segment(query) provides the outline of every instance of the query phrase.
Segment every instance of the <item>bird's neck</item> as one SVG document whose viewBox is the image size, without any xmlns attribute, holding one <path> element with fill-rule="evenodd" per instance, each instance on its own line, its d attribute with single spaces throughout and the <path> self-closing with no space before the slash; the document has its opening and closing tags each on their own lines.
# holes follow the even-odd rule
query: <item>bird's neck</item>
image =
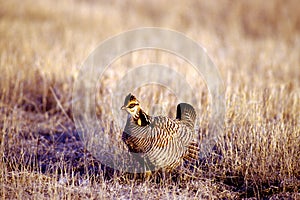
<svg viewBox="0 0 300 200">
<path fill-rule="evenodd" d="M 133 118 L 137 125 L 141 126 L 145 126 L 149 124 L 150 124 L 150 117 L 151 116 L 147 115 L 148 114 L 141 109 L 143 108 L 139 108 L 139 109 L 133 117 Z"/>
</svg>

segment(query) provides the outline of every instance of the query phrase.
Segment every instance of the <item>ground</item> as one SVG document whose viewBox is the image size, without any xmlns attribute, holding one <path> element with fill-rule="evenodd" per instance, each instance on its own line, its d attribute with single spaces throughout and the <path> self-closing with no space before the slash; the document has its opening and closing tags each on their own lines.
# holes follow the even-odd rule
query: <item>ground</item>
<svg viewBox="0 0 300 200">
<path fill-rule="evenodd" d="M 297 0 L 261 2 L 257 0 L 251 1 L 157 1 L 83 1 L 77 0 L 55 1 L 8 1 L 0 0 L 0 90 L 0 145 L 0 169 L 0 192 L 3 199 L 75 199 L 186 199 L 191 198 L 220 199 L 254 198 L 277 199 L 300 199 L 300 29 L 300 14 Z M 101 163 L 83 144 L 75 127 L 74 118 L 72 111 L 72 92 L 74 83 L 80 75 L 79 71 L 82 64 L 91 52 L 104 40 L 123 31 L 146 26 L 163 27 L 181 32 L 203 46 L 219 70 L 225 86 L 226 112 L 224 123 L 223 135 L 216 148 L 217 158 L 209 158 L 199 165 L 193 179 L 187 179 L 156 181 L 154 177 L 146 181 L 131 176 L 122 172 L 117 172 Z M 198 101 L 196 106 L 199 119 L 197 126 L 197 132 L 202 142 L 209 136 L 210 97 L 205 82 L 196 78 L 192 66 L 174 55 L 153 50 L 142 50 L 138 52 L 133 52 L 114 61 L 103 75 L 97 98 L 97 115 L 103 128 L 103 134 L 115 140 L 115 145 L 126 149 L 120 138 L 122 129 L 116 125 L 115 118 L 112 114 L 110 104 L 117 81 L 122 77 L 134 66 L 156 62 L 167 64 L 184 76 L 195 92 L 186 99 L 196 97 Z M 146 85 L 133 92 L 143 100 L 144 108 L 150 112 L 167 110 L 170 117 L 175 116 L 176 98 L 168 89 L 155 85 Z M 157 110 L 150 108 L 153 103 L 160 106 Z M 124 112 L 119 118 L 127 120 Z M 183 171 L 177 172 L 181 175 L 187 172 Z"/>
</svg>

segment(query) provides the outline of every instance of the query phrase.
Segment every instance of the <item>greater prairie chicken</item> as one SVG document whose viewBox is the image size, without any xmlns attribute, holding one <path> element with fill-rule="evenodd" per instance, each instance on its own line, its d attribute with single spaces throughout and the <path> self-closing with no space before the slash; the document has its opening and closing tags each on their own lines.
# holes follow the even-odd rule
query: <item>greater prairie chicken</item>
<svg viewBox="0 0 300 200">
<path fill-rule="evenodd" d="M 165 169 L 168 171 L 172 170 L 179 166 L 184 160 L 194 160 L 198 158 L 199 150 L 196 143 L 193 141 L 195 132 L 194 127 L 196 117 L 196 113 L 193 107 L 186 103 L 181 103 L 177 105 L 177 115 L 175 120 L 165 116 L 150 116 L 141 108 L 139 100 L 135 96 L 130 93 L 125 99 L 122 109 L 127 111 L 129 114 L 125 128 L 122 137 L 122 139 L 127 146 L 130 152 L 135 153 L 141 157 L 147 166 L 148 171 L 153 171 L 159 169 Z"/>
</svg>

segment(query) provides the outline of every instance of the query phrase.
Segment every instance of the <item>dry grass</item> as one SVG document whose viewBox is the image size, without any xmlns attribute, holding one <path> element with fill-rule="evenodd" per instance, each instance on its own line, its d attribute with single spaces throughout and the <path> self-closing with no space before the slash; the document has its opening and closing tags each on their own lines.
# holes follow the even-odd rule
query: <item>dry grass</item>
<svg viewBox="0 0 300 200">
<path fill-rule="evenodd" d="M 300 14 L 297 1 L 279 1 L 265 2 L 255 1 L 189 2 L 184 5 L 182 1 L 148 2 L 138 1 L 134 3 L 125 1 L 37 1 L 8 1 L 0 0 L 0 106 L 1 114 L 0 119 L 1 135 L 0 192 L 4 199 L 19 199 L 62 198 L 66 199 L 83 198 L 100 199 L 109 198 L 132 199 L 215 198 L 245 198 L 249 197 L 288 198 L 295 199 L 300 198 L 300 34 Z M 71 111 L 72 88 L 82 62 L 101 41 L 123 31 L 142 26 L 159 26 L 178 30 L 202 44 L 219 68 L 226 87 L 226 99 L 227 105 L 224 144 L 220 146 L 222 159 L 216 162 L 210 161 L 197 173 L 197 179 L 180 183 L 168 182 L 159 184 L 152 182 L 124 181 L 124 175 L 115 175 L 111 181 L 106 181 L 101 170 L 94 173 L 86 173 L 85 167 L 96 166 L 92 158 L 75 142 L 74 145 L 81 148 L 76 164 L 69 162 L 73 158 L 64 157 L 62 149 L 68 149 L 67 141 L 75 141 L 74 136 L 61 138 L 60 132 L 72 132 L 74 128 Z M 105 75 L 100 92 L 99 103 L 109 100 L 111 88 L 116 80 L 123 76 L 130 67 L 158 60 L 171 65 L 181 74 L 183 69 L 188 80 L 193 80 L 193 73 L 188 65 L 170 55 L 157 56 L 155 51 L 143 51 L 138 54 L 134 53 L 115 62 Z M 145 107 L 150 108 L 149 102 L 162 103 L 167 110 L 174 110 L 174 97 L 165 88 L 147 86 L 135 91 L 145 102 Z M 193 88 L 198 88 L 199 100 L 200 126 L 204 131 L 209 114 L 207 92 L 204 83 L 191 81 Z M 113 117 L 110 112 L 99 106 L 99 116 L 102 120 L 107 134 L 119 139 L 120 129 L 109 129 Z M 65 160 L 47 160 L 47 155 Z M 77 151 L 70 155 L 78 155 Z M 39 160 L 45 161 L 42 165 Z"/>
</svg>

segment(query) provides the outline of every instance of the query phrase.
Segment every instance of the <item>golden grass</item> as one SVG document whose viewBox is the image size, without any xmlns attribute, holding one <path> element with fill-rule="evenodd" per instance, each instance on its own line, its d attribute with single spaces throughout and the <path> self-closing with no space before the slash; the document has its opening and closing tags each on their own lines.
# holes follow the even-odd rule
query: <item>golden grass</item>
<svg viewBox="0 0 300 200">
<path fill-rule="evenodd" d="M 190 1 L 185 4 L 180 1 L 150 2 L 138 1 L 134 3 L 127 1 L 40 1 L 36 2 L 28 0 L 21 2 L 0 0 L 0 108 L 1 112 L 0 121 L 1 135 L 0 192 L 2 197 L 8 199 L 73 198 L 133 198 L 137 199 L 146 198 L 156 199 L 161 198 L 237 198 L 241 197 L 300 198 L 300 67 L 300 14 L 297 1 L 274 1 L 270 2 L 250 1 L 225 1 L 205 2 Z M 93 49 L 106 38 L 126 30 L 145 26 L 159 26 L 180 31 L 206 47 L 208 53 L 219 68 L 226 87 L 226 119 L 224 145 L 219 146 L 223 156 L 221 160 L 209 163 L 197 175 L 198 179 L 176 184 L 170 181 L 160 185 L 153 182 L 138 183 L 133 180 L 122 181 L 123 175 L 116 175 L 112 181 L 103 181 L 103 174 L 75 174 L 76 169 L 50 171 L 52 165 L 57 165 L 63 168 L 68 165 L 68 160 L 59 160 L 46 163 L 46 170 L 41 170 L 33 157 L 28 158 L 28 154 L 39 155 L 40 143 L 35 134 L 42 132 L 51 135 L 58 131 L 69 131 L 74 129 L 71 105 L 73 84 L 76 79 L 81 64 Z M 101 102 L 111 99 L 109 92 L 115 81 L 123 76 L 130 67 L 158 60 L 163 63 L 172 65 L 180 73 L 186 72 L 187 80 L 194 80 L 192 68 L 172 55 L 157 56 L 156 51 L 143 51 L 139 53 L 133 53 L 117 60 L 105 74 L 100 91 L 99 104 L 99 117 L 103 120 L 106 134 L 118 139 L 120 133 L 119 129 L 109 129 L 113 118 L 110 112 L 101 107 Z M 155 86 L 147 86 L 135 91 L 143 99 L 146 108 L 151 108 L 149 102 L 162 103 L 171 117 L 175 112 L 174 97 L 163 88 Z M 199 88 L 199 108 L 200 126 L 204 131 L 209 116 L 207 90 L 202 81 L 197 82 L 191 81 L 192 89 Z M 48 152 L 55 152 L 55 147 Z"/>
</svg>

